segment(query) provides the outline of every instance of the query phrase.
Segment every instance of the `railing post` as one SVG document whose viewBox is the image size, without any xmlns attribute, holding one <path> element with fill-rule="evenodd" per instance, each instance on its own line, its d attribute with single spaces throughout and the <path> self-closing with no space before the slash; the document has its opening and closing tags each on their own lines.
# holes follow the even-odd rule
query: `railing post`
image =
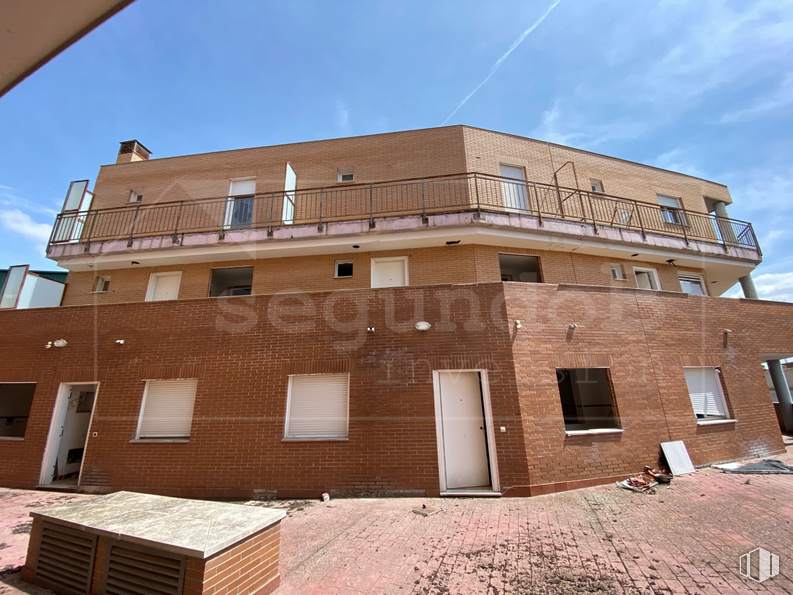
<svg viewBox="0 0 793 595">
<path fill-rule="evenodd" d="M 634 206 L 636 210 L 638 216 L 639 224 L 642 236 L 642 239 L 646 241 L 646 232 L 643 224 L 643 220 L 641 214 L 641 207 L 638 203 L 634 201 Z"/>
<path fill-rule="evenodd" d="M 320 188 L 319 207 L 319 214 L 318 231 L 322 231 L 323 229 L 322 217 L 323 197 L 323 190 L 324 189 Z"/>
<path fill-rule="evenodd" d="M 133 220 L 128 241 L 128 247 L 132 247 L 134 233 L 140 209 L 140 205 L 138 205 L 135 210 L 135 212 L 133 216 Z"/>
<path fill-rule="evenodd" d="M 539 225 L 540 227 L 544 227 L 544 223 L 542 215 L 542 212 L 540 204 L 539 194 L 536 185 L 536 183 L 532 182 L 532 186 L 534 190 L 535 197 L 537 205 L 537 210 Z"/>
<path fill-rule="evenodd" d="M 592 219 L 593 225 L 594 234 L 598 235 L 599 233 L 595 212 L 593 206 L 592 200 L 591 193 L 587 192 L 588 202 Z"/>
<path fill-rule="evenodd" d="M 686 229 L 689 220 L 687 214 L 681 209 L 679 212 L 681 216 L 681 227 L 686 244 L 686 246 L 690 244 L 688 236 Z"/>
<path fill-rule="evenodd" d="M 424 179 L 422 177 L 421 182 L 421 189 L 422 211 L 422 224 L 428 224 L 428 218 L 426 214 L 425 195 Z"/>
<path fill-rule="evenodd" d="M 273 221 L 273 217 L 275 197 L 275 192 L 271 192 L 271 205 L 269 221 L 268 227 L 268 231 L 267 233 L 269 237 L 273 237 L 273 227 L 272 225 Z M 284 195 L 284 200 L 286 200 L 286 195 Z"/>
<path fill-rule="evenodd" d="M 560 210 L 560 214 L 563 219 L 565 218 L 564 208 L 563 201 L 562 201 L 559 187 L 557 184 L 556 189 L 556 190 L 559 208 Z"/>
<path fill-rule="evenodd" d="M 369 182 L 369 200 L 370 205 L 369 229 L 375 229 L 375 224 L 373 216 L 373 183 Z"/>
<path fill-rule="evenodd" d="M 223 212 L 220 229 L 219 235 L 219 239 L 222 240 L 225 238 L 225 233 L 227 216 L 231 224 L 233 223 L 234 211 L 234 199 L 228 196 L 224 202 Z M 228 213 L 229 207 L 231 210 L 231 217 L 228 217 Z"/>
<path fill-rule="evenodd" d="M 476 219 L 481 220 L 482 217 L 481 212 L 481 207 L 479 193 L 478 182 L 478 178 L 476 173 L 474 173 L 473 176 L 475 188 L 475 193 L 477 206 L 477 210 Z"/>
<path fill-rule="evenodd" d="M 178 236 L 178 232 L 181 216 L 182 211 L 184 204 L 184 200 L 179 205 L 175 224 L 174 228 L 173 241 L 174 245 L 179 243 Z"/>
<path fill-rule="evenodd" d="M 90 224 L 86 244 L 86 252 L 90 247 L 90 245 L 93 232 L 97 216 L 97 212 L 95 211 Z M 89 210 L 87 213 L 87 218 L 91 213 Z"/>
</svg>

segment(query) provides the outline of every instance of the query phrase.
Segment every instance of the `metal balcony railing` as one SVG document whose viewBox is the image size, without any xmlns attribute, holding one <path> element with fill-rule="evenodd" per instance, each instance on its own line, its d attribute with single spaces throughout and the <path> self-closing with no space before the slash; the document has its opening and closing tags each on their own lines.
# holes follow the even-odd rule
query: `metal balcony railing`
<svg viewBox="0 0 793 595">
<path fill-rule="evenodd" d="M 295 225 L 316 224 L 320 231 L 327 222 L 366 220 L 373 229 L 377 218 L 413 215 L 427 216 L 441 213 L 474 212 L 479 217 L 488 212 L 521 214 L 538 217 L 540 226 L 548 219 L 582 222 L 592 225 L 596 234 L 603 227 L 637 230 L 642 234 L 653 233 L 721 244 L 760 250 L 751 223 L 678 209 L 671 209 L 599 193 L 477 173 L 299 190 L 290 192 L 278 191 L 248 196 L 223 197 L 86 211 L 63 212 L 57 216 L 49 244 L 74 243 L 127 239 L 129 247 L 136 238 L 165 235 L 173 235 L 177 243 L 181 234 L 219 231 L 220 238 L 232 230 L 266 228 L 271 235 L 274 228 Z"/>
</svg>

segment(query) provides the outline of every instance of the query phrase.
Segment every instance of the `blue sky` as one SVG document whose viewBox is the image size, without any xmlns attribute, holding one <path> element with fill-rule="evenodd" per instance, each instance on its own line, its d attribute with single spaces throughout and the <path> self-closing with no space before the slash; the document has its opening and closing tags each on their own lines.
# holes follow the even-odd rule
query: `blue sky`
<svg viewBox="0 0 793 595">
<path fill-rule="evenodd" d="M 754 276 L 763 297 L 793 301 L 793 117 L 793 0 L 565 0 L 497 2 L 293 2 L 139 0 L 52 61 L 0 100 L 0 266 L 23 263 L 53 268 L 43 255 L 45 242 L 70 180 L 96 177 L 99 165 L 113 162 L 119 141 L 138 138 L 158 157 L 426 127 L 462 123 L 556 142 L 688 173 L 729 184 L 735 203 L 730 216 L 754 222 L 766 259 Z"/>
</svg>

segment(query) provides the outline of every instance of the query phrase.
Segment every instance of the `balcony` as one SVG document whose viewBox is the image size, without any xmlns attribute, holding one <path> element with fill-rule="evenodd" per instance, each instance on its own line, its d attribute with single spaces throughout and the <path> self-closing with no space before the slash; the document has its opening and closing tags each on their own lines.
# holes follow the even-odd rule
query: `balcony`
<svg viewBox="0 0 793 595">
<path fill-rule="evenodd" d="M 48 247 L 48 256 L 56 260 L 87 254 L 236 242 L 262 242 L 290 238 L 309 238 L 332 233 L 356 234 L 417 228 L 424 226 L 485 224 L 490 227 L 509 227 L 541 233 L 591 238 L 606 242 L 648 243 L 655 246 L 680 249 L 690 247 L 711 255 L 728 255 L 759 262 L 761 252 L 751 223 L 695 212 L 666 208 L 605 194 L 477 173 L 459 175 L 307 189 L 290 192 L 278 191 L 248 196 L 224 197 L 96 210 L 63 212 L 57 216 Z M 108 248 L 95 251 L 91 244 L 106 244 Z"/>
</svg>

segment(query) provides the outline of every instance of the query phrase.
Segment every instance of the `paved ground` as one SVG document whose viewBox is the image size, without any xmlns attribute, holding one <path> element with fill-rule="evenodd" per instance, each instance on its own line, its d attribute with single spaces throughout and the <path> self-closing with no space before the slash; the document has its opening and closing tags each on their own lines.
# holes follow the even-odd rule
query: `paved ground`
<svg viewBox="0 0 793 595">
<path fill-rule="evenodd" d="M 696 593 L 793 592 L 793 476 L 752 476 L 730 475 L 704 468 L 693 475 L 676 478 L 670 487 L 657 488 L 653 494 L 638 494 L 607 486 L 526 499 L 349 499 L 320 503 L 311 500 L 252 504 L 286 507 L 289 517 L 282 522 L 281 594 L 383 594 L 398 593 L 435 594 L 480 593 L 489 595 L 543 593 Z M 3 518 L 0 524 L 0 569 L 18 567 L 24 559 L 30 510 L 77 497 L 37 492 L 0 490 Z M 738 575 L 738 556 L 759 545 L 780 556 L 780 575 L 760 585 Z M 13 570 L 0 577 L 0 593 L 48 593 L 21 583 Z M 439 506 L 443 511 L 427 518 L 412 514 L 412 509 L 423 504 Z M 780 458 L 793 465 L 793 440 L 788 439 L 788 454 Z"/>
</svg>

